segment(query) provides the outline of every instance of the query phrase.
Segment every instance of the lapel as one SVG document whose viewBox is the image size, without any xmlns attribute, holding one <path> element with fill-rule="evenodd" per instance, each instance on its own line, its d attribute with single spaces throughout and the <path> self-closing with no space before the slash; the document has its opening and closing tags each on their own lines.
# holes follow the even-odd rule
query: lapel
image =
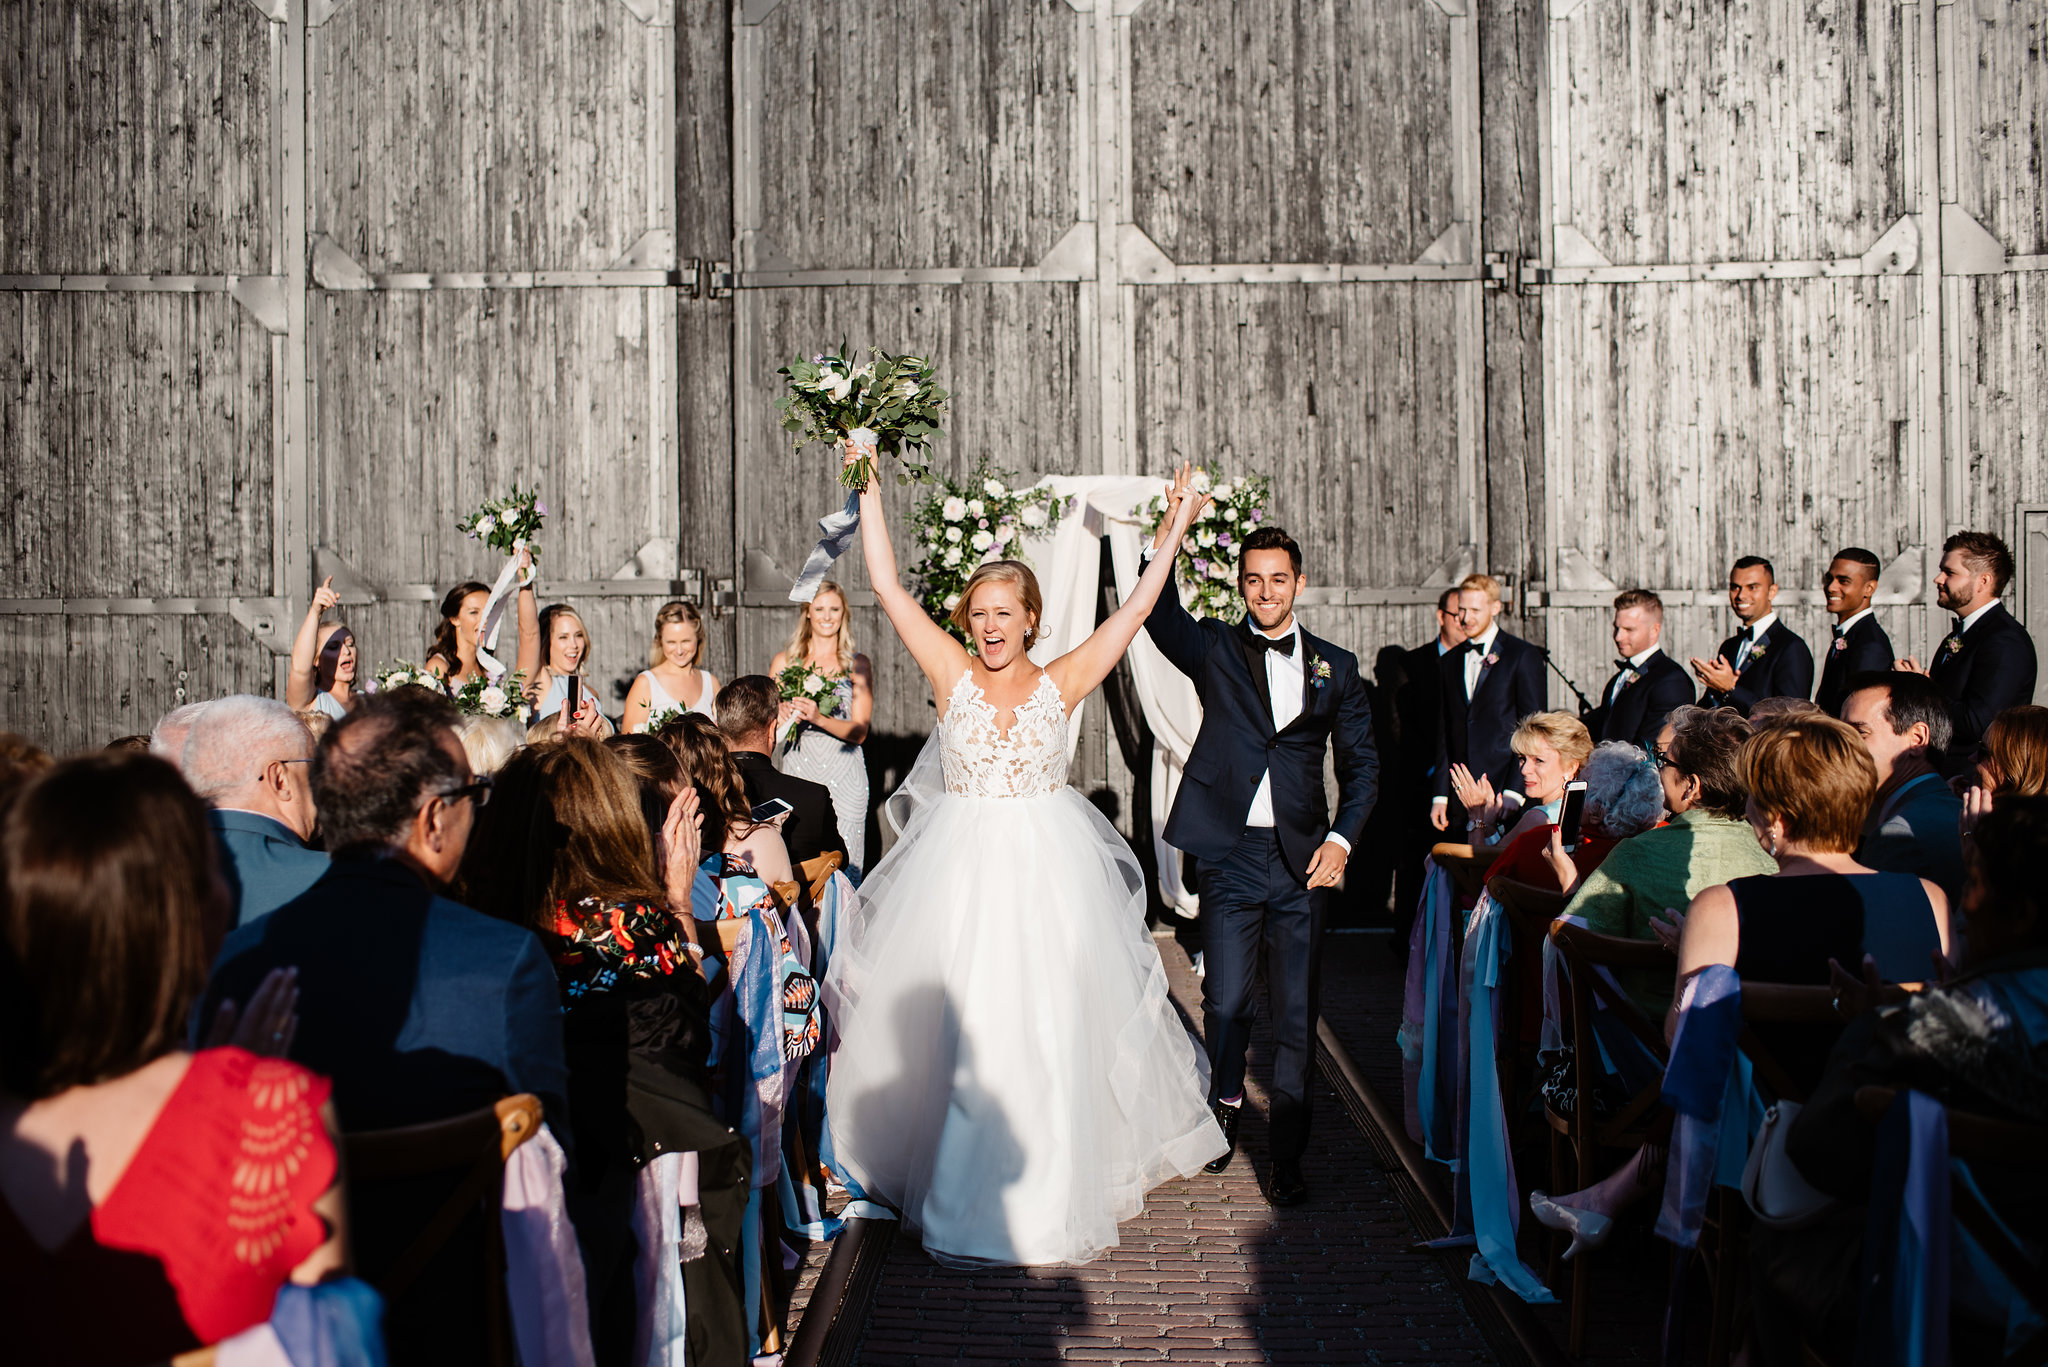
<svg viewBox="0 0 2048 1367">
<path fill-rule="evenodd" d="M 2002 602 L 1997 603 L 1966 631 L 1958 632 L 1951 624 L 1950 633 L 1944 637 L 1944 642 L 1952 635 L 1959 636 L 1960 643 L 1954 651 L 1938 650 L 1932 668 L 1953 663 L 1969 653 L 1971 646 L 1980 638 L 1980 633 L 1986 633 L 1998 625 L 1998 620 L 2006 611 Z"/>
<path fill-rule="evenodd" d="M 1312 716 L 1319 696 L 1324 690 L 1314 686 L 1314 662 L 1322 657 L 1322 652 L 1317 648 L 1319 644 L 1300 626 L 1297 618 L 1297 644 L 1302 666 L 1302 691 L 1301 708 L 1295 719 L 1285 729 L 1290 730 Z"/>
<path fill-rule="evenodd" d="M 1480 667 L 1472 689 L 1471 696 L 1468 700 L 1468 709 L 1475 704 L 1494 666 L 1486 661 L 1490 659 L 1498 661 L 1501 655 L 1502 644 L 1507 637 L 1505 632 L 1497 632 L 1493 639 L 1493 643 L 1487 654 L 1480 657 Z"/>
<path fill-rule="evenodd" d="M 1271 690 L 1265 659 L 1266 650 L 1253 641 L 1253 628 L 1248 614 L 1234 630 L 1236 643 L 1248 669 L 1255 692 L 1260 702 L 1258 722 L 1264 734 L 1270 734 L 1274 732 Z"/>
</svg>

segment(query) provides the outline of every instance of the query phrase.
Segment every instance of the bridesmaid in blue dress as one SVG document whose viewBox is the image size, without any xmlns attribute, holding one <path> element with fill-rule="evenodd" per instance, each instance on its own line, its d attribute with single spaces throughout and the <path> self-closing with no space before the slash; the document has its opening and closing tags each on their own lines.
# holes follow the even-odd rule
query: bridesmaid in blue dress
<svg viewBox="0 0 2048 1367">
<path fill-rule="evenodd" d="M 771 661 L 770 675 L 777 678 L 793 663 L 804 663 L 831 681 L 831 691 L 821 701 L 804 698 L 784 703 L 778 724 L 798 723 L 789 745 L 782 750 L 778 765 L 784 772 L 823 784 L 831 791 L 836 818 L 849 857 L 848 877 L 858 883 L 865 856 L 869 785 L 862 745 L 869 732 L 873 706 L 871 661 L 855 649 L 844 590 L 835 581 L 822 582 L 813 600 L 801 608 L 798 623 L 787 645 Z"/>
</svg>

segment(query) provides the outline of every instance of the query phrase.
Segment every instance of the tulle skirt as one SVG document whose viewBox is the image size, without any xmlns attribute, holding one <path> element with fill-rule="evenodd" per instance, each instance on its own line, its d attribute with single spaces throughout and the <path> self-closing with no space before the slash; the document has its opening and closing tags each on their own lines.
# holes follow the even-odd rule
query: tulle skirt
<svg viewBox="0 0 2048 1367">
<path fill-rule="evenodd" d="M 937 1261 L 958 1266 L 1055 1264 L 1087 1261 L 1118 1244 L 1118 1224 L 1140 1212 L 1149 1189 L 1171 1176 L 1192 1174 L 1226 1147 L 1206 1104 L 1208 1063 L 1169 1002 L 1165 969 L 1145 925 L 1143 875 L 1128 846 L 1100 814 L 1069 787 L 1041 797 L 992 799 L 945 794 L 926 803 L 860 887 L 861 911 L 841 930 L 823 991 L 839 1039 L 829 1074 L 828 1112 L 836 1160 L 867 1194 L 894 1205 Z"/>
</svg>

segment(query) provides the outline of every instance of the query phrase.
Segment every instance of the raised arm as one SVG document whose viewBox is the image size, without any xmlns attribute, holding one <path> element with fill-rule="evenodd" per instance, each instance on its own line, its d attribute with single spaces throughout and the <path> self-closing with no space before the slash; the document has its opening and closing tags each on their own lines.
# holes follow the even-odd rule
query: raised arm
<svg viewBox="0 0 2048 1367">
<path fill-rule="evenodd" d="M 1140 629 L 1145 626 L 1163 592 L 1167 592 L 1174 570 L 1175 556 L 1169 552 L 1156 553 L 1134 587 L 1131 595 L 1081 644 L 1049 665 L 1047 670 L 1060 690 L 1063 701 L 1070 709 L 1100 685 L 1124 655 Z M 1183 464 L 1168 491 L 1169 507 L 1162 523 L 1163 545 L 1176 546 L 1208 499 L 1190 487 L 1191 469 Z"/>
<path fill-rule="evenodd" d="M 522 549 L 520 556 L 522 567 L 521 584 L 515 597 L 519 645 L 514 668 L 523 679 L 529 680 L 535 677 L 546 656 L 544 644 L 541 639 L 537 596 L 532 586 L 534 568 L 530 552 Z"/>
<path fill-rule="evenodd" d="M 308 611 L 294 640 L 286 688 L 286 704 L 296 710 L 311 706 L 317 691 L 317 668 L 322 614 L 339 604 L 339 595 L 332 587 L 332 577 L 328 576 L 314 594 Z"/>
<path fill-rule="evenodd" d="M 970 664 L 965 648 L 930 618 L 920 602 L 903 587 L 876 480 L 871 480 L 861 494 L 859 504 L 861 541 L 872 589 L 901 640 L 929 681 L 936 697 L 942 704 Z M 852 464 L 857 457 L 850 441 L 847 446 L 846 464 Z"/>
</svg>

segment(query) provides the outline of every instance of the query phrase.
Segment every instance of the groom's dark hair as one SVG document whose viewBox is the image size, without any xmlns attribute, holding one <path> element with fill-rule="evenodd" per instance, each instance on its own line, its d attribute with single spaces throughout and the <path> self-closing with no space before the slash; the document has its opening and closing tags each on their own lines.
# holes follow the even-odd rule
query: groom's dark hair
<svg viewBox="0 0 2048 1367">
<path fill-rule="evenodd" d="M 1245 557 L 1252 551 L 1277 549 L 1285 551 L 1289 556 L 1294 574 L 1299 576 L 1302 569 L 1302 556 L 1298 544 L 1281 528 L 1269 526 L 1261 526 L 1249 533 L 1243 540 L 1240 547 L 1240 576 Z"/>
</svg>

